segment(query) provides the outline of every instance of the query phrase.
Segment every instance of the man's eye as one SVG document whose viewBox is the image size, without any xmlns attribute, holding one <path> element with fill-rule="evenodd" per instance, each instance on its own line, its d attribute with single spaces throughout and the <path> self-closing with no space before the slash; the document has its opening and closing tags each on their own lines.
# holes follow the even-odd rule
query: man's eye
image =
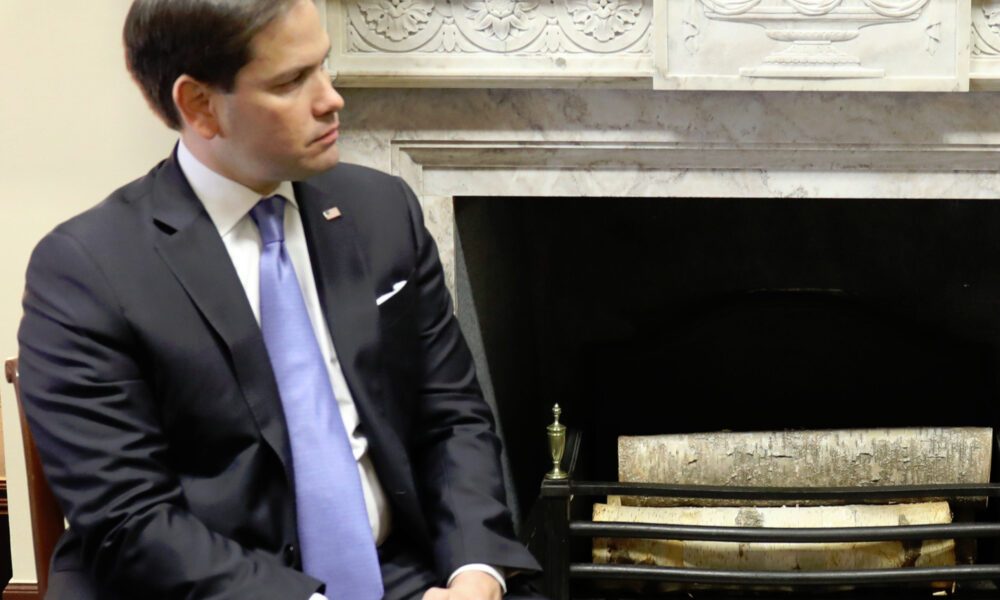
<svg viewBox="0 0 1000 600">
<path fill-rule="evenodd" d="M 278 84 L 278 88 L 289 88 L 294 87 L 299 84 L 304 80 L 304 74 L 299 74 L 294 77 Z"/>
</svg>

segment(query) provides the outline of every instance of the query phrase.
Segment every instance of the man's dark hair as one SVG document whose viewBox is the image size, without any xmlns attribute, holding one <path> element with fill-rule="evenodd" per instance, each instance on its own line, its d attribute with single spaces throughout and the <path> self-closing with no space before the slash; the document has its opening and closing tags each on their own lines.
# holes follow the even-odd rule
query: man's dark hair
<svg viewBox="0 0 1000 600">
<path fill-rule="evenodd" d="M 127 16 L 123 33 L 127 66 L 151 106 L 172 129 L 179 130 L 182 123 L 180 114 L 173 101 L 172 90 L 176 79 L 184 74 L 226 92 L 233 91 L 237 72 L 252 59 L 251 41 L 259 32 L 299 0 L 134 0 Z"/>
</svg>

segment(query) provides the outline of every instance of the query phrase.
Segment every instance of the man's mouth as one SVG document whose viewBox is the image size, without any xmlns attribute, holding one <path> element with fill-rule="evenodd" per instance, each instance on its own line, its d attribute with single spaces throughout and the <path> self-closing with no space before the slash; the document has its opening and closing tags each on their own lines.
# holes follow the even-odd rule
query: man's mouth
<svg viewBox="0 0 1000 600">
<path fill-rule="evenodd" d="M 339 126 L 334 126 L 314 140 L 313 143 L 327 144 L 334 143 L 338 139 L 339 135 Z"/>
</svg>

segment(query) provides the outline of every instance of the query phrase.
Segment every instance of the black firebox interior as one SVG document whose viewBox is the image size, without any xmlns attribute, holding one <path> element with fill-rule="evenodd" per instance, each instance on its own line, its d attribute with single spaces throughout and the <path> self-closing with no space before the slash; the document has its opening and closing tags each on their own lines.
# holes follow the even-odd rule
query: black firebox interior
<svg viewBox="0 0 1000 600">
<path fill-rule="evenodd" d="M 590 477 L 615 481 L 617 435 L 724 430 L 940 425 L 997 426 L 1000 391 L 998 344 L 1000 340 L 1000 202 L 888 199 L 574 198 L 457 198 L 455 219 L 522 512 L 531 508 L 548 463 L 544 429 L 556 401 L 564 408 L 564 422 L 584 433 Z"/>
</svg>

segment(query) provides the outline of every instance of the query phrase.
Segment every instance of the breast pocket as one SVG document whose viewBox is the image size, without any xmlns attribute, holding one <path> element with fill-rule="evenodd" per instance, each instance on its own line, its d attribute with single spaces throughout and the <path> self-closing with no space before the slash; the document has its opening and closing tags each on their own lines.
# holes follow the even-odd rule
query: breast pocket
<svg viewBox="0 0 1000 600">
<path fill-rule="evenodd" d="M 418 284 L 411 280 L 378 307 L 380 343 L 380 361 L 385 373 L 383 390 L 395 416 L 404 419 L 413 408 L 416 392 L 420 384 L 420 374 L 423 361 L 420 342 L 419 312 L 417 305 L 419 298 Z"/>
<path fill-rule="evenodd" d="M 397 288 L 391 295 L 386 294 L 387 297 L 378 304 L 379 323 L 382 328 L 390 327 L 413 310 L 417 292 L 417 284 L 415 281 L 405 280 L 402 286 Z"/>
</svg>

